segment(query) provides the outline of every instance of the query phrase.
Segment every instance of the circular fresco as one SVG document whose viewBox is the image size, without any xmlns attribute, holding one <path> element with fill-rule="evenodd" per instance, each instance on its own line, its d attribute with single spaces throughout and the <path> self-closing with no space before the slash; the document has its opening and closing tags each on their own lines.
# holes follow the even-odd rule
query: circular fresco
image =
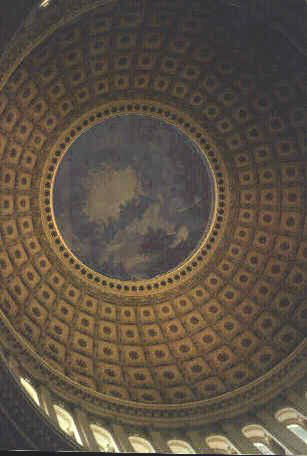
<svg viewBox="0 0 307 456">
<path fill-rule="evenodd" d="M 135 280 L 148 279 L 168 271 L 184 261 L 195 249 L 208 230 L 214 205 L 214 185 L 212 173 L 205 157 L 191 141 L 175 127 L 159 119 L 137 115 L 123 115 L 106 120 L 85 132 L 70 147 L 60 164 L 55 178 L 53 194 L 53 206 L 56 222 L 63 238 L 70 250 L 85 264 L 101 274 L 123 280 Z"/>
</svg>

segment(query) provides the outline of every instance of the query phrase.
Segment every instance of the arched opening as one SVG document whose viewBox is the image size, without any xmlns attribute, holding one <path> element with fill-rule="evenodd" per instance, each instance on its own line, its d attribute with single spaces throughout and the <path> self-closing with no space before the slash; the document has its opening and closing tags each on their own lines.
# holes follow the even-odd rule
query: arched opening
<svg viewBox="0 0 307 456">
<path fill-rule="evenodd" d="M 259 425 L 250 424 L 252 425 L 245 426 L 242 430 L 242 432 L 246 438 L 248 438 L 257 449 L 263 454 L 269 454 L 273 455 L 275 454 L 284 455 L 291 454 L 284 445 L 280 442 L 274 437 L 265 429 Z"/>
<path fill-rule="evenodd" d="M 275 415 L 276 419 L 280 422 L 284 424 L 287 428 L 303 441 L 307 444 L 307 422 L 305 417 L 293 408 L 287 408 L 289 407 L 278 410 Z"/>
<path fill-rule="evenodd" d="M 110 432 L 103 428 L 97 425 L 93 424 L 90 427 L 93 433 L 95 439 L 98 445 L 101 452 L 112 452 L 119 453 L 119 450 Z"/>
<path fill-rule="evenodd" d="M 43 0 L 41 1 L 39 6 L 43 8 L 45 8 L 49 6 L 51 2 L 51 0 Z"/>
<path fill-rule="evenodd" d="M 226 437 L 218 435 L 213 435 L 206 438 L 206 445 L 211 449 L 217 450 L 223 454 L 239 454 L 238 450 L 234 447 L 234 446 Z"/>
<path fill-rule="evenodd" d="M 20 379 L 21 384 L 26 391 L 37 405 L 40 406 L 40 402 L 39 397 L 37 392 L 30 382 L 30 381 L 22 377 Z"/>
<path fill-rule="evenodd" d="M 167 443 L 172 453 L 177 454 L 195 454 L 195 452 L 191 445 L 188 443 L 184 441 L 180 440 L 171 440 L 167 442 Z"/>
<path fill-rule="evenodd" d="M 54 408 L 55 412 L 58 422 L 60 428 L 71 437 L 75 439 L 80 445 L 82 445 L 82 441 L 79 434 L 72 416 L 64 409 L 58 405 L 54 405 Z"/>
<path fill-rule="evenodd" d="M 131 444 L 135 452 L 140 453 L 155 453 L 155 451 L 153 447 L 150 442 L 143 438 L 135 436 L 131 436 L 130 438 L 129 436 L 129 441 Z"/>
</svg>

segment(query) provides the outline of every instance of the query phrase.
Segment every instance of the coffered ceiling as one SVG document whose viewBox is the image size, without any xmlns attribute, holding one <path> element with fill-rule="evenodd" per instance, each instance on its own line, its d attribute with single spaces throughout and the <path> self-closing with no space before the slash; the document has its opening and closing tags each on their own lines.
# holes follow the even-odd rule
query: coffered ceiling
<svg viewBox="0 0 307 456">
<path fill-rule="evenodd" d="M 220 2 L 188 1 L 104 1 L 91 2 L 75 0 L 70 9 L 66 0 L 35 12 L 40 25 L 20 32 L 31 48 L 14 69 L 13 44 L 1 61 L 3 88 L 0 93 L 0 148 L 1 166 L 0 209 L 1 311 L 1 343 L 20 356 L 25 368 L 37 379 L 46 382 L 59 394 L 96 408 L 101 413 L 115 413 L 124 418 L 132 414 L 148 420 L 178 419 L 181 414 L 199 420 L 250 404 L 266 393 L 271 395 L 284 381 L 300 376 L 306 313 L 307 248 L 306 197 L 306 157 L 303 150 L 303 84 L 302 57 L 282 36 L 269 29 L 236 29 L 222 13 Z M 210 230 L 195 254 L 170 272 L 146 281 L 127 281 L 103 277 L 77 259 L 66 246 L 57 228 L 52 205 L 52 192 L 57 166 L 68 148 L 81 133 L 107 119 L 124 114 L 151 116 L 171 124 L 184 133 L 208 157 L 216 183 L 216 207 Z M 17 38 L 15 55 L 20 56 L 21 48 Z M 39 43 L 42 33 L 49 34 Z"/>
</svg>

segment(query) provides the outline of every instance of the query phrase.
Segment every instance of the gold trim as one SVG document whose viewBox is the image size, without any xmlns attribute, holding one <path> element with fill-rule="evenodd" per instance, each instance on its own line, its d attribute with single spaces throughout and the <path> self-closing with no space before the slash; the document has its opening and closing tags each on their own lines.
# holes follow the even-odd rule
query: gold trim
<svg viewBox="0 0 307 456">
<path fill-rule="evenodd" d="M 209 150 L 216 162 L 214 166 L 204 149 L 203 145 L 209 145 L 206 132 L 200 127 L 188 116 L 168 105 L 151 100 L 126 99 L 111 103 L 103 104 L 88 112 L 79 119 L 75 121 L 64 131 L 50 150 L 41 174 L 39 203 L 43 228 L 50 245 L 63 264 L 75 275 L 90 286 L 94 285 L 98 289 L 102 288 L 112 295 L 125 296 L 156 294 L 175 289 L 180 285 L 187 282 L 203 269 L 203 265 L 208 262 L 208 258 L 212 256 L 225 225 L 227 217 L 223 215 L 228 204 L 227 191 L 227 178 L 225 166 L 215 146 L 210 143 Z M 175 126 L 191 140 L 198 148 L 207 161 L 213 178 L 215 199 L 210 225 L 199 244 L 189 257 L 174 269 L 150 279 L 134 281 L 125 281 L 108 277 L 93 270 L 81 262 L 71 251 L 66 244 L 57 226 L 53 209 L 53 190 L 56 173 L 62 159 L 73 142 L 85 131 L 107 119 L 125 114 L 140 115 L 157 118 Z M 218 185 L 214 167 L 223 173 Z M 226 194 L 221 206 L 220 197 L 222 190 Z M 49 197 L 44 196 L 47 184 Z M 218 213 L 223 220 L 217 223 Z M 57 161 L 56 165 L 53 164 L 53 159 Z M 73 131 L 74 135 L 69 134 Z"/>
</svg>

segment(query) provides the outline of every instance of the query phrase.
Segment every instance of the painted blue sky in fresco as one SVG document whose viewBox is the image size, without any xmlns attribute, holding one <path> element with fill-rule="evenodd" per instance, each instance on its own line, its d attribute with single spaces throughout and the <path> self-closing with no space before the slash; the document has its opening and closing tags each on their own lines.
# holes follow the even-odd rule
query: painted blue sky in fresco
<svg viewBox="0 0 307 456">
<path fill-rule="evenodd" d="M 54 211 L 57 224 L 67 245 L 78 258 L 94 270 L 108 276 L 125 280 L 136 280 L 149 278 L 168 271 L 183 261 L 197 246 L 207 227 L 213 205 L 212 177 L 205 160 L 190 141 L 174 127 L 157 119 L 135 115 L 127 115 L 110 119 L 92 128 L 80 136 L 71 146 L 60 165 L 56 177 L 54 191 Z"/>
</svg>

